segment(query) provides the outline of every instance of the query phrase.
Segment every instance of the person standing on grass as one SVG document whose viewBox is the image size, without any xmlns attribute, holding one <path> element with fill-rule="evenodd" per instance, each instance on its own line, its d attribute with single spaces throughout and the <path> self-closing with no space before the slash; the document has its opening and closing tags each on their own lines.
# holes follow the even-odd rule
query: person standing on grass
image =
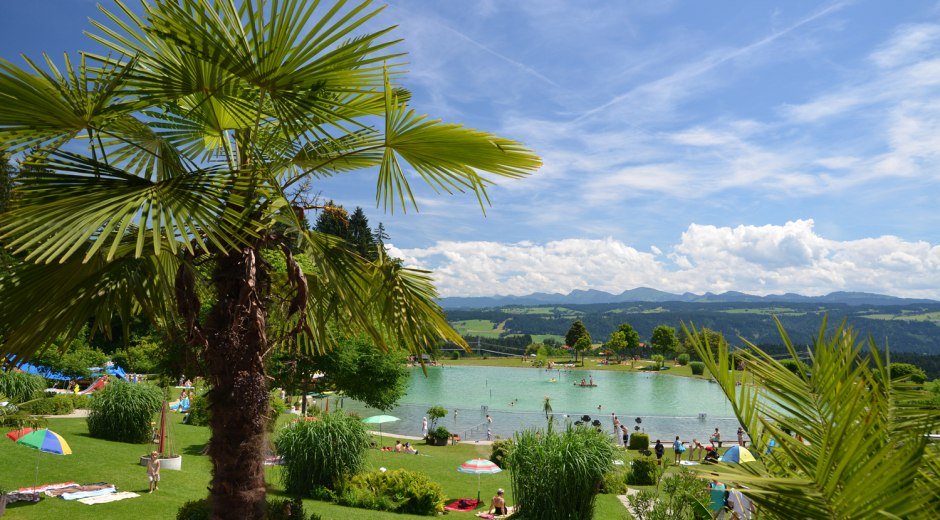
<svg viewBox="0 0 940 520">
<path fill-rule="evenodd" d="M 428 421 L 427 417 L 423 417 L 422 422 L 422 436 L 423 438 L 427 438 L 428 434 Z"/>
<path fill-rule="evenodd" d="M 739 426 L 737 430 L 737 435 L 739 446 L 743 447 L 745 446 L 744 439 L 744 432 L 743 427 Z"/>
<path fill-rule="evenodd" d="M 654 449 L 657 459 L 657 464 L 662 466 L 662 458 L 664 454 L 664 446 L 658 438 L 657 440 Z"/>
<path fill-rule="evenodd" d="M 673 446 L 675 458 L 675 462 L 678 466 L 681 460 L 682 454 L 685 450 L 684 444 L 680 441 L 680 437 L 677 435 L 674 442 Z"/>
<path fill-rule="evenodd" d="M 618 446 L 622 444 L 622 437 L 620 428 L 621 424 L 618 417 L 612 412 L 614 435 L 617 440 Z"/>
<path fill-rule="evenodd" d="M 622 439 L 623 447 L 626 448 L 628 447 L 629 437 L 629 432 L 626 427 L 625 425 L 621 424 L 620 427 L 621 435 Z"/>
<path fill-rule="evenodd" d="M 160 479 L 160 463 L 157 452 L 153 451 L 147 464 L 147 471 L 149 482 L 149 493 L 151 493 L 155 490 L 157 490 Z"/>
</svg>

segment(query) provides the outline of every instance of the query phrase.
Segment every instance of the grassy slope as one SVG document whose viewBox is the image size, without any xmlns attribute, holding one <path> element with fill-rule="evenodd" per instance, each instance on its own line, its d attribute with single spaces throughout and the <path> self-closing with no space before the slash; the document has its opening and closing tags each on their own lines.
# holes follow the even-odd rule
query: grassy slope
<svg viewBox="0 0 940 520">
<path fill-rule="evenodd" d="M 77 502 L 46 498 L 36 505 L 15 504 L 8 507 L 5 518 L 16 519 L 67 518 L 71 520 L 90 520 L 138 518 L 173 519 L 177 508 L 186 501 L 205 497 L 209 478 L 210 463 L 207 457 L 198 455 L 209 435 L 207 428 L 176 424 L 173 429 L 177 445 L 184 455 L 182 472 L 162 471 L 161 489 L 151 495 L 146 494 L 147 482 L 145 469 L 137 464 L 139 456 L 147 452 L 148 446 L 103 441 L 89 437 L 84 419 L 51 419 L 49 427 L 66 438 L 73 450 L 73 455 L 65 456 L 39 454 L 39 483 L 48 483 L 72 480 L 82 483 L 105 481 L 115 484 L 121 490 L 142 493 L 141 497 L 108 504 L 89 506 Z M 489 447 L 467 444 L 454 447 L 427 447 L 419 444 L 420 456 L 369 451 L 369 468 L 410 469 L 426 473 L 442 485 L 449 498 L 476 496 L 477 480 L 475 476 L 458 473 L 455 468 L 469 458 L 489 457 Z M 8 489 L 33 485 L 37 452 L 4 440 L 0 444 L 0 485 Z M 308 512 L 317 512 L 325 519 L 393 519 L 424 518 L 340 507 L 322 502 L 306 501 Z M 614 496 L 602 495 L 598 497 L 596 519 L 627 518 L 626 512 Z M 511 489 L 508 471 L 499 474 L 482 476 L 483 494 L 487 503 L 498 487 L 506 489 L 511 504 Z M 268 468 L 269 491 L 273 495 L 281 495 L 278 479 L 279 468 Z"/>
</svg>

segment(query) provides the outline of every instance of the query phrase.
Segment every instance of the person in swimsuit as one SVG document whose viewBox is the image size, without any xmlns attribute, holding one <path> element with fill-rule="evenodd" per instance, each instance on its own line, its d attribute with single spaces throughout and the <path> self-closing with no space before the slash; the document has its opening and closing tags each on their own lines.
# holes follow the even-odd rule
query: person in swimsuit
<svg viewBox="0 0 940 520">
<path fill-rule="evenodd" d="M 492 498 L 491 503 L 491 508 L 489 512 L 490 514 L 499 515 L 504 515 L 508 514 L 507 508 L 505 503 L 504 494 L 504 490 L 501 488 L 497 490 L 497 494 Z"/>
<path fill-rule="evenodd" d="M 153 450 L 147 465 L 147 471 L 149 483 L 149 493 L 151 493 L 155 490 L 157 490 L 160 479 L 160 463 L 157 452 Z"/>
</svg>

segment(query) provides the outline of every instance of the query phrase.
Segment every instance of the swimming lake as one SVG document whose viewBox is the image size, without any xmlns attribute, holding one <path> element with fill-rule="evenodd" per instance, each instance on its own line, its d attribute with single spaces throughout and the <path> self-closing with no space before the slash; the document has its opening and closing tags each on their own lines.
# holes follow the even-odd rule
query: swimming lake
<svg viewBox="0 0 940 520">
<path fill-rule="evenodd" d="M 522 428 L 545 428 L 544 398 L 549 397 L 556 424 L 579 420 L 584 415 L 601 420 L 604 430 L 613 432 L 611 412 L 615 413 L 632 433 L 638 416 L 642 421 L 638 426 L 653 438 L 669 440 L 680 434 L 683 440 L 695 438 L 704 443 L 716 427 L 720 428 L 723 440 L 733 440 L 738 425 L 728 402 L 717 385 L 704 380 L 660 374 L 605 371 L 573 371 L 520 368 L 447 366 L 428 367 L 426 377 L 420 368 L 413 368 L 406 394 L 392 410 L 381 412 L 350 399 L 343 399 L 342 408 L 365 416 L 385 413 L 398 417 L 400 421 L 382 425 L 383 432 L 420 436 L 422 418 L 430 406 L 441 405 L 450 413 L 437 423 L 465 439 L 478 440 L 486 437 L 485 414 L 492 416 L 492 435 L 506 438 Z M 593 379 L 596 387 L 574 386 L 583 379 Z"/>
</svg>

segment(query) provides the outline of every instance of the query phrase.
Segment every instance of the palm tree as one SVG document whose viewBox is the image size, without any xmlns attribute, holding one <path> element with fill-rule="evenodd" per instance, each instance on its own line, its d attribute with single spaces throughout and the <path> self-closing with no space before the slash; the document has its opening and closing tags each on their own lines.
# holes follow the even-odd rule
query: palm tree
<svg viewBox="0 0 940 520">
<path fill-rule="evenodd" d="M 888 366 L 873 341 L 859 341 L 855 333 L 841 325 L 827 338 L 825 319 L 811 349 L 802 354 L 793 344 L 778 320 L 777 325 L 790 358 L 807 367 L 799 358 L 809 356 L 809 370 L 792 372 L 784 364 L 749 342 L 748 349 L 734 352 L 746 368 L 741 385 L 737 386 L 726 341 L 711 346 L 694 330 L 686 336 L 730 401 L 736 415 L 752 442 L 751 452 L 760 457 L 759 463 L 712 466 L 706 472 L 719 471 L 724 478 L 747 486 L 749 496 L 761 509 L 761 517 L 832 519 L 873 518 L 938 518 L 940 509 L 935 495 L 940 486 L 940 452 L 928 443 L 927 434 L 940 423 L 940 412 L 924 404 L 924 390 L 903 381 L 891 381 Z"/>
<path fill-rule="evenodd" d="M 14 203 L 0 220 L 0 238 L 20 262 L 0 277 L 0 331 L 6 331 L 2 351 L 20 361 L 43 349 L 59 334 L 74 334 L 90 320 L 103 333 L 141 314 L 169 333 L 179 328 L 205 361 L 212 408 L 210 454 L 213 466 L 210 496 L 214 518 L 261 518 L 265 494 L 261 454 L 269 408 L 264 367 L 265 356 L 274 347 L 293 343 L 310 352 L 323 352 L 336 345 L 336 331 L 367 334 L 380 346 L 420 353 L 441 340 L 464 342 L 446 323 L 428 273 L 406 268 L 379 252 L 377 261 L 363 260 L 344 241 L 307 229 L 303 212 L 317 207 L 302 201 L 316 180 L 359 170 L 377 170 L 376 202 L 388 210 L 417 208 L 403 163 L 436 191 L 473 192 L 484 207 L 492 177 L 520 178 L 539 168 L 539 158 L 515 141 L 421 116 L 406 106 L 410 95 L 392 82 L 401 77 L 402 57 L 387 38 L 392 28 L 369 32 L 364 29 L 381 10 L 366 1 L 325 6 L 300 0 L 145 0 L 140 14 L 118 2 L 88 36 L 111 51 L 109 56 L 82 54 L 59 65 L 44 55 L 44 66 L 28 59 L 25 70 L 0 61 L 0 141 L 7 154 L 19 154 L 25 167 L 16 180 Z M 287 275 L 273 272 L 265 259 L 273 251 L 285 258 Z M 300 248 L 315 266 L 304 271 L 291 252 Z"/>
</svg>

